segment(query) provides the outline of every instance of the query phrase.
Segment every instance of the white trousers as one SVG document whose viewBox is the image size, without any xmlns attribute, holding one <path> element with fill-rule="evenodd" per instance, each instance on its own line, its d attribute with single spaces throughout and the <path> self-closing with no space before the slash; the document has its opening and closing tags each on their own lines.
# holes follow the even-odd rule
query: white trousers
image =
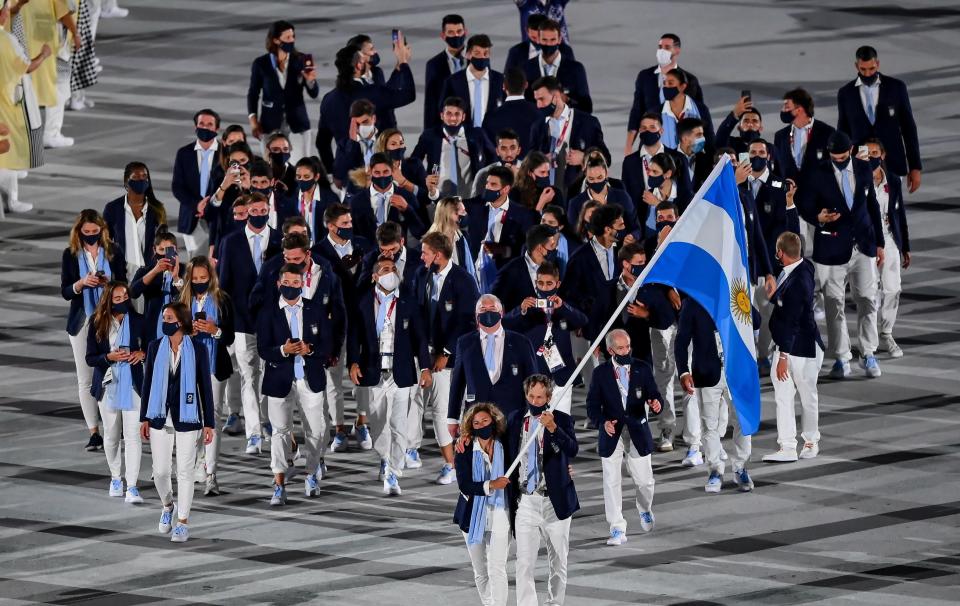
<svg viewBox="0 0 960 606">
<path fill-rule="evenodd" d="M 224 396 L 229 413 L 239 415 L 242 411 L 242 400 L 241 395 L 242 391 L 239 372 L 236 369 L 235 360 L 235 356 L 231 354 L 231 364 L 234 369 L 234 371 L 226 382 L 226 387 Z"/>
<path fill-rule="evenodd" d="M 482 543 L 471 545 L 467 543 L 468 533 L 462 533 L 470 556 L 477 588 L 482 606 L 506 606 L 508 594 L 508 582 L 506 568 L 510 539 L 510 525 L 506 509 L 495 509 L 492 513 L 491 530 L 485 533 Z"/>
<path fill-rule="evenodd" d="M 796 432 L 796 418 L 794 396 L 798 394 L 801 402 L 801 436 L 805 442 L 818 443 L 820 438 L 818 427 L 818 397 L 817 382 L 824 355 L 824 351 L 817 347 L 817 355 L 813 359 L 788 355 L 788 377 L 784 382 L 776 378 L 776 367 L 779 357 L 779 349 L 775 350 L 773 368 L 771 374 L 777 409 L 778 444 L 784 450 L 795 450 L 797 445 Z"/>
<path fill-rule="evenodd" d="M 342 426 L 346 424 L 343 382 L 344 375 L 345 353 L 345 344 L 341 350 L 337 365 L 325 368 L 326 380 L 326 385 L 324 393 L 324 405 L 326 412 L 335 422 L 336 426 Z M 358 406 L 358 415 L 365 407 L 361 403 L 361 398 L 357 398 Z"/>
<path fill-rule="evenodd" d="M 3 218 L 5 209 L 10 207 L 11 204 L 18 201 L 18 171 L 7 169 L 0 169 L 0 218 Z"/>
<path fill-rule="evenodd" d="M 856 305 L 858 334 L 861 352 L 864 357 L 873 355 L 878 347 L 877 308 L 878 273 L 875 258 L 864 255 L 855 248 L 848 264 L 835 266 L 816 264 L 816 277 L 823 290 L 828 338 L 828 357 L 845 361 L 852 359 L 845 310 L 845 294 L 847 283 L 849 283 L 852 297 Z"/>
<path fill-rule="evenodd" d="M 725 375 L 722 371 L 720 380 L 716 386 L 697 389 L 703 430 L 703 453 L 709 470 L 723 475 L 726 463 L 721 459 L 721 439 L 725 433 L 728 421 L 728 412 L 732 399 L 726 381 Z M 731 461 L 735 471 L 742 469 L 750 457 L 752 445 L 751 437 L 742 434 L 738 416 L 735 411 L 732 415 L 734 424 L 733 440 L 734 444 L 734 453 Z"/>
<path fill-rule="evenodd" d="M 765 282 L 763 279 L 759 279 L 754 289 L 754 303 L 761 317 L 761 322 L 757 344 L 757 354 L 758 358 L 768 358 L 772 345 L 772 338 L 769 326 L 769 320 L 773 312 L 773 306 L 766 294 L 764 286 Z"/>
<path fill-rule="evenodd" d="M 901 253 L 892 237 L 886 233 L 885 259 L 879 270 L 879 277 L 880 281 L 878 306 L 879 310 L 878 329 L 879 335 L 890 337 L 892 335 L 899 309 L 902 286 L 901 277 Z"/>
<path fill-rule="evenodd" d="M 299 446 L 305 450 L 308 473 L 314 474 L 322 459 L 326 449 L 327 418 L 323 406 L 323 393 L 313 392 L 304 378 L 293 382 L 291 389 L 286 398 L 268 397 L 268 416 L 273 428 L 273 435 L 271 441 L 271 469 L 274 474 L 287 473 L 289 461 L 292 457 L 292 443 L 291 439 L 294 404 L 298 405 L 305 438 L 304 443 Z"/>
<path fill-rule="evenodd" d="M 424 400 L 424 390 L 418 387 L 415 387 L 409 390 L 409 403 L 407 411 L 406 428 L 406 440 L 408 449 L 418 450 L 422 446 L 423 434 Z M 433 373 L 433 380 L 436 381 L 436 377 L 438 373 Z"/>
<path fill-rule="evenodd" d="M 702 449 L 703 443 L 702 404 L 700 401 L 700 391 L 695 389 L 695 393 L 691 395 L 683 391 L 682 402 L 685 419 L 684 430 L 683 435 L 684 441 L 688 447 L 693 448 Z M 723 438 L 728 421 L 726 409 L 721 409 L 719 423 L 720 437 Z"/>
<path fill-rule="evenodd" d="M 255 334 L 236 332 L 233 351 L 235 358 L 235 366 L 240 376 L 240 397 L 244 413 L 246 434 L 249 437 L 262 435 L 261 424 L 261 397 L 262 361 L 258 354 Z"/>
<path fill-rule="evenodd" d="M 442 447 L 452 444 L 453 440 L 447 427 L 452 369 L 446 367 L 443 371 L 432 373 L 433 382 L 430 388 L 423 390 L 423 405 L 430 408 L 433 427 L 438 444 Z M 462 414 L 466 412 L 467 403 L 463 403 Z"/>
<path fill-rule="evenodd" d="M 662 398 L 661 402 L 662 408 L 658 416 L 658 428 L 660 432 L 667 431 L 674 433 L 676 424 L 676 412 L 674 402 L 674 378 L 676 374 L 676 366 L 674 350 L 674 345 L 676 334 L 676 323 L 665 330 L 650 328 L 650 335 L 654 378 Z"/>
<path fill-rule="evenodd" d="M 361 387 L 357 389 L 366 392 L 367 410 L 369 426 L 374 446 L 381 458 L 388 461 L 389 470 L 398 476 L 402 475 L 407 435 L 406 426 L 411 387 L 400 388 L 396 384 L 392 374 L 382 376 L 380 383 L 374 387 Z"/>
<path fill-rule="evenodd" d="M 290 163 L 294 165 L 301 159 L 306 156 L 312 155 L 310 152 L 314 145 L 311 128 L 301 133 L 287 133 L 287 138 L 289 139 L 291 148 Z"/>
<path fill-rule="evenodd" d="M 651 455 L 640 456 L 630 440 L 629 431 L 625 426 L 622 432 L 618 444 L 610 457 L 601 458 L 605 515 L 611 531 L 617 529 L 626 532 L 627 524 L 622 513 L 622 463 L 626 454 L 627 467 L 636 489 L 636 506 L 639 513 L 651 511 L 654 492 L 654 481 Z"/>
<path fill-rule="evenodd" d="M 184 247 L 187 253 L 187 258 L 191 259 L 198 255 L 207 255 L 209 251 L 209 235 L 205 221 L 200 218 L 192 234 L 178 232 L 184 243 Z"/>
<path fill-rule="evenodd" d="M 182 432 L 175 431 L 171 424 L 159 430 L 150 428 L 150 439 L 153 467 L 154 484 L 164 507 L 170 506 L 174 501 L 171 476 L 174 451 L 176 450 L 178 514 L 179 519 L 185 520 L 189 518 L 194 492 L 194 466 L 201 432 L 199 430 Z"/>
<path fill-rule="evenodd" d="M 103 422 L 103 429 L 104 451 L 112 479 L 125 478 L 128 487 L 137 487 L 142 455 L 142 442 L 140 432 L 140 397 L 134 392 L 132 396 L 133 409 L 128 411 L 114 410 L 103 402 L 99 402 L 99 409 Z M 123 459 L 126 469 L 126 474 L 122 474 L 121 447 L 121 440 L 123 444 Z"/>
<path fill-rule="evenodd" d="M 572 516 L 562 520 L 558 519 L 548 496 L 523 494 L 520 499 L 515 521 L 516 549 L 516 586 L 518 606 L 537 606 L 538 602 L 535 584 L 535 571 L 541 537 L 545 540 L 549 567 L 546 605 L 558 606 L 564 603 L 567 580 L 567 561 L 569 549 L 569 535 Z"/>
<path fill-rule="evenodd" d="M 56 104 L 45 108 L 44 125 L 43 138 L 47 140 L 53 137 L 61 135 L 64 120 L 65 106 L 71 96 L 70 87 L 70 78 L 69 73 L 64 76 L 60 74 L 58 69 L 56 88 L 57 100 Z M 55 57 L 51 57 L 47 60 L 55 60 L 59 62 Z"/>
<path fill-rule="evenodd" d="M 221 444 L 221 428 L 215 422 L 214 437 L 210 444 L 204 445 L 204 462 L 205 470 L 208 475 L 216 473 Z M 219 381 L 211 373 L 211 382 L 213 395 L 214 417 L 218 422 L 224 415 L 224 404 L 227 381 Z"/>
<path fill-rule="evenodd" d="M 86 320 L 76 336 L 68 335 L 74 359 L 78 383 L 78 391 L 80 404 L 85 423 L 89 430 L 97 429 L 99 421 L 97 400 L 90 393 L 93 369 L 87 365 L 86 360 L 87 335 L 89 328 L 90 322 Z"/>
</svg>

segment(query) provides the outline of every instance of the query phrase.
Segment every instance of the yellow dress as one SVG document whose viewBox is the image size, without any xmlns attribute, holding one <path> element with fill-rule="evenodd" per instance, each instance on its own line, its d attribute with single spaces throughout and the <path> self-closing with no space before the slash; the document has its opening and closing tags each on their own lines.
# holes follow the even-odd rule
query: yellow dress
<svg viewBox="0 0 960 606">
<path fill-rule="evenodd" d="M 23 105 L 17 97 L 18 84 L 26 73 L 30 63 L 27 58 L 18 52 L 16 39 L 8 32 L 0 30 L 0 92 L 0 123 L 5 124 L 9 129 L 10 150 L 4 154 L 0 154 L 0 169 L 22 170 L 30 168 L 30 147 Z"/>
<path fill-rule="evenodd" d="M 27 53 L 31 58 L 39 55 L 44 44 L 48 44 L 52 52 L 52 56 L 46 60 L 31 74 L 38 103 L 41 107 L 55 106 L 58 102 L 56 87 L 57 79 L 56 62 L 55 58 L 60 50 L 60 37 L 58 27 L 58 21 L 71 12 L 66 0 L 32 0 L 21 8 L 25 36 L 27 41 Z"/>
</svg>

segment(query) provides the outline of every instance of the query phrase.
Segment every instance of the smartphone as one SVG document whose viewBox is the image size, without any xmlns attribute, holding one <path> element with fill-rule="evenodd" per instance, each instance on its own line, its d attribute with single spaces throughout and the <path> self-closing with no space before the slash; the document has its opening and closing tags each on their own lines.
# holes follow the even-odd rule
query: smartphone
<svg viewBox="0 0 960 606">
<path fill-rule="evenodd" d="M 398 29 L 392 29 L 392 41 L 394 45 L 398 44 L 400 35 L 400 30 Z"/>
<path fill-rule="evenodd" d="M 431 175 L 439 175 L 440 173 L 440 169 L 439 164 L 434 164 L 432 168 L 431 169 Z"/>
<path fill-rule="evenodd" d="M 751 91 L 750 89 L 744 89 L 740 91 L 740 94 L 741 98 L 745 98 L 749 100 L 752 100 L 752 96 Z"/>
<path fill-rule="evenodd" d="M 95 276 L 100 280 L 104 280 L 106 277 L 105 271 L 101 270 L 95 272 Z"/>
<path fill-rule="evenodd" d="M 869 155 L 869 150 L 867 146 L 866 145 L 862 145 L 858 147 L 858 151 L 857 156 L 860 157 L 868 157 Z"/>
<path fill-rule="evenodd" d="M 749 162 L 750 160 L 749 152 L 742 152 L 738 154 L 738 162 L 740 163 Z"/>
<path fill-rule="evenodd" d="M 169 246 L 165 248 L 165 257 L 170 260 L 173 261 L 177 258 L 177 251 L 176 247 Z"/>
<path fill-rule="evenodd" d="M 232 162 L 231 162 L 230 166 L 231 172 L 234 175 L 239 175 L 240 173 L 240 163 L 236 161 Z"/>
<path fill-rule="evenodd" d="M 301 339 L 297 338 L 295 339 L 291 338 L 290 341 L 294 344 L 299 344 L 301 341 Z"/>
<path fill-rule="evenodd" d="M 195 320 L 205 321 L 206 319 L 206 312 L 202 310 L 196 313 L 194 317 Z"/>
</svg>

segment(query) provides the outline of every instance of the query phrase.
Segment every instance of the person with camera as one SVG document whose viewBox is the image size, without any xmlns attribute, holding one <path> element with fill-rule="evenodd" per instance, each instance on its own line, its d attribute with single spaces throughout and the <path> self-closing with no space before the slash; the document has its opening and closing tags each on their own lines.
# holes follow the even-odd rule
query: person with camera
<svg viewBox="0 0 960 606">
<path fill-rule="evenodd" d="M 87 340 L 90 323 L 106 285 L 111 280 L 124 281 L 126 277 L 126 264 L 123 253 L 111 240 L 108 227 L 101 215 L 92 209 L 85 209 L 78 215 L 70 232 L 68 247 L 63 251 L 61 267 L 61 294 L 70 304 L 66 328 L 73 354 L 77 376 L 80 405 L 90 436 L 85 449 L 92 452 L 103 448 L 103 440 L 100 434 L 97 402 L 90 392 L 92 384 L 92 370 L 86 361 Z"/>
<path fill-rule="evenodd" d="M 178 299 L 183 283 L 184 266 L 179 261 L 176 236 L 161 226 L 153 240 L 153 253 L 148 264 L 138 270 L 134 276 L 129 289 L 131 299 L 143 298 L 143 305 L 148 341 L 161 337 L 160 327 L 162 323 L 161 314 L 163 306 Z"/>
<path fill-rule="evenodd" d="M 537 297 L 536 285 L 538 268 L 545 262 L 550 261 L 555 263 L 557 258 L 557 231 L 550 227 L 539 223 L 529 228 L 526 233 L 525 253 L 509 261 L 498 271 L 491 292 L 503 302 L 505 308 L 512 310 L 520 306 L 525 299 Z"/>
</svg>

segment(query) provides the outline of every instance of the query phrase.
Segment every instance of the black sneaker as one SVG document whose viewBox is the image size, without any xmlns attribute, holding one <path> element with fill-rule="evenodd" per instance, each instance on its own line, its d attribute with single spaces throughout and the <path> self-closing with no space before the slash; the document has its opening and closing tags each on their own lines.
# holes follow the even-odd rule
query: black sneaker
<svg viewBox="0 0 960 606">
<path fill-rule="evenodd" d="M 90 435 L 90 439 L 84 449 L 89 452 L 95 452 L 103 449 L 103 440 L 100 434 L 98 432 Z"/>
</svg>

